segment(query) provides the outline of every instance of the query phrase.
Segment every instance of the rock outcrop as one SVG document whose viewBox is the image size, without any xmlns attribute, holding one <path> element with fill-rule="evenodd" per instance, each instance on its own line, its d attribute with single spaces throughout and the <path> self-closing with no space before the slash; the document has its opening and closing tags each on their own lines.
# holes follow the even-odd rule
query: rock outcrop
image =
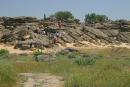
<svg viewBox="0 0 130 87">
<path fill-rule="evenodd" d="M 23 17 L 16 17 L 12 18 L 8 17 L 2 17 L 3 21 L 4 21 L 4 25 L 7 26 L 15 26 L 20 25 L 24 23 L 28 23 L 37 22 L 38 21 L 37 18 L 33 17 L 27 17 L 21 16 Z"/>
<path fill-rule="evenodd" d="M 43 24 L 43 26 L 41 26 L 41 21 L 33 17 L 16 17 L 12 18 L 8 17 L 0 17 L 0 42 L 3 43 L 10 44 L 14 45 L 19 48 L 24 48 L 24 47 L 28 49 L 33 44 L 34 47 L 43 47 L 47 46 L 50 42 L 49 41 L 49 36 L 44 34 L 39 33 L 37 30 L 43 31 L 41 30 L 45 29 Z M 121 27 L 119 24 L 113 23 L 108 23 L 103 24 L 98 24 L 92 27 L 88 26 L 84 26 L 84 29 L 82 25 L 75 25 L 74 23 L 75 28 L 69 27 L 65 27 L 64 25 L 64 29 L 59 29 L 58 32 L 64 32 L 64 34 L 60 39 L 61 42 L 64 43 L 70 43 L 77 42 L 77 43 L 81 41 L 88 41 L 94 43 L 107 43 L 105 44 L 112 43 L 119 43 L 121 42 L 126 43 L 130 43 L 130 27 L 129 22 L 127 26 L 126 24 L 125 27 Z M 53 26 L 57 26 L 55 24 L 54 22 Z M 52 21 L 51 24 L 52 26 Z"/>
</svg>

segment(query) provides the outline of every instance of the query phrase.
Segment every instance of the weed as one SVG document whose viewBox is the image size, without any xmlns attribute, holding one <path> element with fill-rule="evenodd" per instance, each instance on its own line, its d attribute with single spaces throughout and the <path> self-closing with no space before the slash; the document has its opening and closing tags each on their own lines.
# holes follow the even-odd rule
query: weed
<svg viewBox="0 0 130 87">
<path fill-rule="evenodd" d="M 0 87 L 13 87 L 14 85 L 15 83 L 16 85 L 16 80 L 17 74 L 15 69 L 12 64 L 6 61 L 0 61 Z"/>
<path fill-rule="evenodd" d="M 42 55 L 44 53 L 40 50 L 38 50 L 33 53 L 34 57 L 39 56 L 37 55 Z"/>
<path fill-rule="evenodd" d="M 0 59 L 7 58 L 9 55 L 9 51 L 4 49 L 1 49 L 0 52 Z"/>
<path fill-rule="evenodd" d="M 95 57 L 91 56 L 85 56 L 83 57 L 81 56 L 75 59 L 75 63 L 79 65 L 91 65 L 95 63 L 96 61 Z"/>
</svg>

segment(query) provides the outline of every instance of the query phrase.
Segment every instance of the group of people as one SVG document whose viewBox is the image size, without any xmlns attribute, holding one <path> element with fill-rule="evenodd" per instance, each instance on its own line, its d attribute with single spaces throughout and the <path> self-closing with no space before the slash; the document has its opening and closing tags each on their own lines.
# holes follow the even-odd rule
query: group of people
<svg viewBox="0 0 130 87">
<path fill-rule="evenodd" d="M 64 34 L 64 32 L 57 32 L 53 34 L 52 37 L 52 43 L 54 44 L 58 43 L 60 38 L 62 38 L 62 37 Z"/>
<path fill-rule="evenodd" d="M 43 35 L 49 36 L 49 40 L 52 40 L 53 45 L 54 44 L 58 43 L 60 38 L 65 34 L 65 32 L 61 32 L 55 31 L 57 32 L 46 31 L 45 29 L 41 29 L 37 28 L 35 32 L 35 33 Z M 52 30 L 53 30 L 53 29 L 52 28 Z"/>
</svg>

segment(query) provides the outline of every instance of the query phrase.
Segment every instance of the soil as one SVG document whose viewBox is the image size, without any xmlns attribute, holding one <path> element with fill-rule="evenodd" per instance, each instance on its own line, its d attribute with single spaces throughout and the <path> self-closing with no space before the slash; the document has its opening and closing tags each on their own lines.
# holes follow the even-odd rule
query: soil
<svg viewBox="0 0 130 87">
<path fill-rule="evenodd" d="M 117 45 L 118 44 L 106 44 L 100 43 L 100 45 L 96 44 L 98 45 L 85 41 L 83 41 L 79 43 L 66 43 L 66 46 L 62 46 L 61 44 L 57 44 L 57 46 L 55 46 L 52 48 L 47 48 L 42 51 L 45 53 L 54 53 L 59 52 L 64 49 L 68 47 L 76 49 L 102 49 L 116 47 L 124 47 L 130 49 L 130 44 L 125 43 L 121 43 Z M 15 50 L 13 46 L 9 46 L 2 44 L 0 44 L 0 49 L 6 49 L 11 53 L 22 54 L 26 53 L 24 54 L 29 54 L 33 53 L 33 51 L 29 50 L 24 50 L 16 49 Z M 34 52 L 35 50 L 36 50 L 35 48 Z"/>
<path fill-rule="evenodd" d="M 19 75 L 23 78 L 22 79 L 19 83 L 18 81 L 18 87 L 64 87 L 64 79 L 63 78 L 59 76 L 55 76 L 48 73 L 41 73 L 37 74 L 29 73 L 22 73 Z"/>
</svg>

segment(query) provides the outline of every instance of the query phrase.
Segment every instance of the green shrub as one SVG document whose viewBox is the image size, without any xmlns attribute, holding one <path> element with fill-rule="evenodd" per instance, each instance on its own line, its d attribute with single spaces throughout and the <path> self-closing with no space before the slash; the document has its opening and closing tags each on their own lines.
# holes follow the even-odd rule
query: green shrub
<svg viewBox="0 0 130 87">
<path fill-rule="evenodd" d="M 9 51 L 4 49 L 0 49 L 0 58 L 5 58 L 9 56 Z"/>
<path fill-rule="evenodd" d="M 65 81 L 65 87 L 130 87 L 130 75 L 129 71 L 124 70 L 124 67 L 119 64 L 119 62 L 115 63 L 117 62 L 113 62 L 110 60 L 111 61 L 106 60 L 105 61 L 101 61 L 100 64 L 97 64 L 97 63 L 92 66 L 86 67 L 88 66 L 86 66 L 82 68 L 83 67 L 76 68 L 76 70 L 67 77 Z"/>
<path fill-rule="evenodd" d="M 17 77 L 16 72 L 16 71 L 11 63 L 10 63 L 6 61 L 0 61 L 0 87 L 13 87 L 15 85 L 16 81 L 16 75 Z"/>
<path fill-rule="evenodd" d="M 85 17 L 85 22 L 88 23 L 92 24 L 93 23 L 98 23 L 107 22 L 108 21 L 108 17 L 105 15 L 101 15 L 93 13 L 89 14 L 86 14 Z"/>
<path fill-rule="evenodd" d="M 68 11 L 59 11 L 57 12 L 53 15 L 52 16 L 56 18 L 58 20 L 64 20 L 69 21 L 69 19 L 74 19 L 74 17 L 72 13 Z"/>
<path fill-rule="evenodd" d="M 33 53 L 34 57 L 39 56 L 37 55 L 42 55 L 44 53 L 42 51 L 38 50 Z"/>
<path fill-rule="evenodd" d="M 75 59 L 75 63 L 77 63 L 79 65 L 91 65 L 95 63 L 96 61 L 95 57 L 96 58 L 97 57 L 87 55 L 83 55 L 83 56 L 78 57 Z"/>
</svg>

